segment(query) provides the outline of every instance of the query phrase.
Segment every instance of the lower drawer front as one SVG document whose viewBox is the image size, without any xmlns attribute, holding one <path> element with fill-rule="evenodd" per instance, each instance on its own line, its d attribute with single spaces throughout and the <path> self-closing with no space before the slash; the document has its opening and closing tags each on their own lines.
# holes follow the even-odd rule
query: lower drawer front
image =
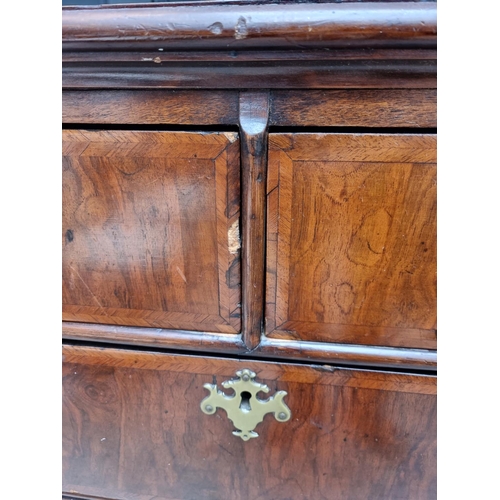
<svg viewBox="0 0 500 500">
<path fill-rule="evenodd" d="M 65 346 L 63 376 L 63 492 L 69 496 L 119 500 L 272 499 L 354 499 L 431 499 L 436 497 L 436 381 L 434 377 L 286 364 L 69 346 Z M 259 398 L 265 399 L 279 390 L 287 391 L 284 401 L 292 413 L 289 421 L 280 423 L 269 413 L 255 430 L 260 436 L 246 441 L 232 434 L 234 427 L 222 408 L 212 415 L 202 413 L 200 403 L 208 394 L 205 383 L 221 385 L 223 381 L 237 378 L 235 372 L 246 367 L 257 374 L 256 381 L 269 385 L 269 394 L 260 393 Z"/>
</svg>

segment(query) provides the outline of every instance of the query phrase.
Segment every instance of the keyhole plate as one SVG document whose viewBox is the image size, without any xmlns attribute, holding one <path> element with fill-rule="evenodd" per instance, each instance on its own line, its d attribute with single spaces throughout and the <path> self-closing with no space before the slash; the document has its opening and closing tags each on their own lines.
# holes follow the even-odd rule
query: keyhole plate
<svg viewBox="0 0 500 500">
<path fill-rule="evenodd" d="M 276 420 L 280 422 L 287 422 L 291 417 L 291 413 L 283 399 L 288 393 L 280 390 L 266 400 L 257 399 L 257 393 L 261 392 L 268 393 L 269 389 L 267 385 L 255 382 L 256 374 L 250 370 L 244 369 L 236 372 L 237 379 L 222 382 L 222 387 L 234 389 L 234 395 L 227 395 L 218 389 L 217 385 L 206 383 L 203 387 L 209 391 L 210 395 L 203 399 L 200 406 L 203 412 L 210 415 L 215 413 L 217 408 L 225 409 L 228 417 L 233 423 L 237 430 L 233 431 L 233 435 L 241 437 L 244 441 L 260 436 L 253 430 L 261 422 L 266 414 L 273 413 Z"/>
</svg>

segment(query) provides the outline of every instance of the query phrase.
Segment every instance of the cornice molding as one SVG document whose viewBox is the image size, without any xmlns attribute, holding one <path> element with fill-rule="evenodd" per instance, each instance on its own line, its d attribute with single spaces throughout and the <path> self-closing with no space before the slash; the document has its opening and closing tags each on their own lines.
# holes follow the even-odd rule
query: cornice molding
<svg viewBox="0 0 500 500">
<path fill-rule="evenodd" d="M 212 2 L 195 4 L 189 2 L 183 5 L 179 3 L 167 5 L 102 8 L 81 8 L 63 9 L 63 48 L 69 50 L 137 50 L 148 49 L 168 51 L 173 50 L 231 50 L 268 49 L 293 50 L 308 48 L 368 47 L 401 48 L 435 48 L 437 28 L 436 3 L 313 3 L 265 4 Z"/>
<path fill-rule="evenodd" d="M 436 4 L 407 2 L 377 3 L 298 3 L 262 4 L 234 2 L 187 3 L 104 6 L 97 8 L 63 8 L 63 88 L 167 88 L 216 89 L 385 88 L 436 88 Z"/>
</svg>

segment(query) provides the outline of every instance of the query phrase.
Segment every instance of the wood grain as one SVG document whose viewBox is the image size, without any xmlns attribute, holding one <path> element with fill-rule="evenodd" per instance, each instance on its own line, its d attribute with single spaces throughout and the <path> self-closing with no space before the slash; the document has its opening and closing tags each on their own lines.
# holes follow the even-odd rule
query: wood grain
<svg viewBox="0 0 500 500">
<path fill-rule="evenodd" d="M 382 90 L 351 89 L 347 90 L 274 90 L 270 94 L 269 124 L 278 126 L 399 127 L 437 127 L 436 110 L 437 93 L 435 89 L 404 89 Z M 64 90 L 63 95 L 63 123 L 114 125 L 121 124 L 144 125 L 234 125 L 238 124 L 238 108 L 239 92 L 230 91 L 170 90 L 91 90 Z"/>
<path fill-rule="evenodd" d="M 165 124 L 172 125 L 184 124 L 197 125 L 207 125 L 236 124 L 238 120 L 238 92 L 224 92 L 159 90 L 137 92 L 124 90 L 120 91 L 104 91 L 100 90 L 88 91 L 67 91 L 62 92 L 63 123 L 91 124 L 90 123 L 104 124 L 161 125 Z"/>
<path fill-rule="evenodd" d="M 272 92 L 270 125 L 286 126 L 359 127 L 424 127 L 435 128 L 437 124 L 437 91 L 433 89 L 379 89 L 375 90 L 358 89 L 341 90 L 282 91 L 276 90 Z"/>
<path fill-rule="evenodd" d="M 395 128 L 436 128 L 436 4 L 425 2 L 266 2 L 212 1 L 152 5 L 126 5 L 63 9 L 63 123 L 74 129 L 91 125 L 94 131 L 64 131 L 63 284 L 63 498 L 89 500 L 362 500 L 427 500 L 436 498 L 435 257 L 435 136 L 420 134 L 268 134 L 268 126 Z M 268 415 L 256 430 L 261 436 L 246 443 L 231 434 L 233 427 L 222 410 L 209 417 L 198 406 L 207 393 L 202 384 L 229 380 L 240 368 L 250 368 L 273 392 L 284 389 L 293 419 L 282 425 Z M 182 129 L 185 124 L 204 132 L 149 132 L 144 129 Z M 103 345 L 107 348 L 71 346 L 72 341 Z M 241 133 L 220 133 L 229 127 Z"/>
<path fill-rule="evenodd" d="M 237 134 L 65 130 L 63 136 L 63 308 L 65 320 L 109 324 L 143 326 L 226 333 L 236 333 L 240 330 L 239 211 L 239 143 Z"/>
<path fill-rule="evenodd" d="M 120 500 L 171 499 L 312 499 L 338 500 L 368 498 L 427 500 L 436 496 L 436 405 L 434 377 L 259 362 L 146 353 L 66 346 L 64 350 L 63 385 L 63 492 Z M 267 416 L 257 429 L 258 438 L 245 442 L 231 434 L 232 426 L 222 409 L 211 417 L 202 413 L 198 405 L 207 393 L 202 384 L 214 381 L 218 384 L 234 376 L 235 371 L 245 367 L 255 371 L 259 381 L 268 384 L 272 393 L 277 390 L 287 390 L 286 402 L 292 412 L 292 421 L 282 424 Z"/>
<path fill-rule="evenodd" d="M 265 245 L 266 191 L 269 105 L 269 93 L 247 92 L 242 92 L 240 96 L 240 123 L 242 174 L 242 258 L 243 338 L 246 344 L 251 349 L 258 345 L 263 331 L 264 305 Z"/>
<path fill-rule="evenodd" d="M 430 349 L 436 346 L 436 162 L 435 136 L 422 135 L 331 134 L 272 134 L 270 141 L 268 188 L 268 216 L 266 333 L 276 338 Z"/>
<path fill-rule="evenodd" d="M 145 63 L 140 61 L 123 66 L 118 63 L 109 63 L 96 60 L 89 64 L 67 63 L 62 68 L 62 85 L 64 89 L 225 89 L 233 90 L 246 89 L 329 89 L 362 88 L 369 89 L 436 88 L 437 84 L 436 76 L 437 68 L 435 60 L 389 60 L 327 61 L 305 62 L 292 65 L 284 63 L 279 65 L 260 63 L 234 63 L 220 64 L 208 60 L 203 64 L 191 64 L 170 62 L 168 56 L 155 56 L 152 62 Z"/>
</svg>

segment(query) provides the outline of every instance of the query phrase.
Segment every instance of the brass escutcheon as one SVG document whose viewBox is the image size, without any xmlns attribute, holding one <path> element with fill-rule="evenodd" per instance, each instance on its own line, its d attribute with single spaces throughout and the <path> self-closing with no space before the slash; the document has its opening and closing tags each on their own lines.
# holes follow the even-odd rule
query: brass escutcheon
<svg viewBox="0 0 500 500">
<path fill-rule="evenodd" d="M 203 399 L 200 405 L 202 411 L 206 414 L 214 414 L 217 408 L 223 408 L 226 412 L 228 417 L 233 423 L 237 430 L 232 433 L 245 441 L 258 437 L 258 433 L 254 432 L 255 427 L 261 422 L 266 414 L 273 413 L 276 420 L 280 422 L 287 422 L 291 417 L 291 411 L 283 401 L 283 397 L 288 393 L 284 391 L 280 391 L 266 400 L 257 399 L 257 393 L 262 392 L 269 393 L 268 386 L 254 381 L 256 374 L 248 369 L 236 371 L 237 379 L 222 382 L 221 387 L 234 389 L 234 395 L 227 395 L 222 391 L 218 389 L 217 385 L 206 383 L 203 387 L 210 391 L 210 395 Z"/>
</svg>

